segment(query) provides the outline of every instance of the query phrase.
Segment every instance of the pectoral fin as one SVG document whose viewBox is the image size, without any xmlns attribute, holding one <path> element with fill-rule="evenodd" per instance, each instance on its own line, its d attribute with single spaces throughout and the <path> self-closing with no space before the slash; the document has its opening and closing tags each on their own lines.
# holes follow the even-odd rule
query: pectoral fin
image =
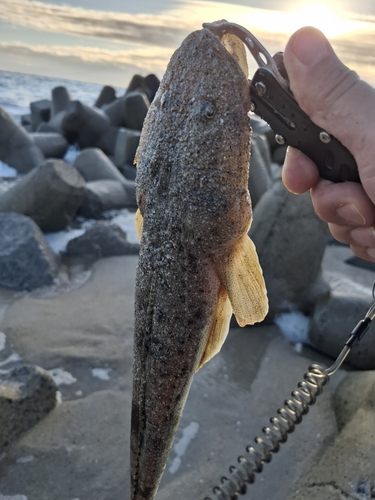
<svg viewBox="0 0 375 500">
<path fill-rule="evenodd" d="M 240 326 L 262 321 L 268 312 L 268 304 L 267 293 L 263 276 L 254 244 L 246 234 L 243 238 L 234 244 L 230 251 L 225 254 L 216 255 L 214 260 L 217 272 L 222 283 L 226 289 L 237 321 Z"/>
<path fill-rule="evenodd" d="M 135 219 L 135 224 L 136 230 L 138 237 L 139 242 L 141 241 L 143 226 L 143 217 L 140 211 L 140 209 L 139 208 L 136 212 Z"/>
<path fill-rule="evenodd" d="M 209 324 L 210 331 L 205 350 L 202 357 L 199 365 L 197 371 L 216 354 L 219 352 L 227 336 L 229 329 L 229 325 L 232 314 L 232 307 L 225 288 L 221 286 L 215 311 L 212 320 Z"/>
</svg>

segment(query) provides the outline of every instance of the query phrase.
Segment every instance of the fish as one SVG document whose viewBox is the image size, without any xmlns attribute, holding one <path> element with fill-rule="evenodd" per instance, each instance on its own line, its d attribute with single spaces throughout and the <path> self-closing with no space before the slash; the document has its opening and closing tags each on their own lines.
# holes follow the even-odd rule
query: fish
<svg viewBox="0 0 375 500">
<path fill-rule="evenodd" d="M 131 440 L 131 500 L 153 500 L 156 495 L 194 374 L 219 351 L 228 333 L 232 312 L 241 326 L 262 321 L 267 313 L 268 307 L 266 288 L 254 245 L 247 234 L 253 217 L 248 185 L 251 131 L 248 113 L 250 109 L 249 84 L 245 73 L 246 59 L 243 54 L 235 57 L 239 47 L 227 40 L 225 45 L 206 28 L 190 34 L 172 56 L 158 90 L 145 119 L 136 156 L 136 194 L 138 206 L 136 226 L 141 243 L 136 275 L 135 296 L 135 320 Z"/>
</svg>

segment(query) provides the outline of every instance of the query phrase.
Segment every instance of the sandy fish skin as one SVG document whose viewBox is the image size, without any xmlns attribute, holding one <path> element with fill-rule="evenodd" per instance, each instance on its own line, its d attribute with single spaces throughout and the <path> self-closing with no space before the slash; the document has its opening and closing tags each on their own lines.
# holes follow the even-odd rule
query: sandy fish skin
<svg viewBox="0 0 375 500">
<path fill-rule="evenodd" d="M 207 30 L 199 30 L 188 36 L 172 58 L 145 121 L 137 156 L 137 200 L 143 221 L 141 245 L 136 281 L 132 424 L 131 437 L 131 500 L 151 500 L 155 497 L 193 376 L 200 365 L 219 349 L 223 339 L 217 339 L 228 326 L 235 294 L 227 284 L 231 264 L 241 252 L 251 221 L 251 204 L 247 188 L 251 131 L 247 114 L 250 104 L 247 79 L 237 63 L 216 37 Z M 250 291 L 256 298 L 260 291 Z M 265 305 L 260 305 L 264 317 Z M 264 283 L 259 284 L 263 294 Z"/>
</svg>

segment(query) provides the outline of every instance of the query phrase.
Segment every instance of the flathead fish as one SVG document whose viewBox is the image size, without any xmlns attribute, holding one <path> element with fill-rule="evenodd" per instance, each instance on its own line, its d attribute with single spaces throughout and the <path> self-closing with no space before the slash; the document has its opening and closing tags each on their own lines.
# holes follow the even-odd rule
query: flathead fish
<svg viewBox="0 0 375 500">
<path fill-rule="evenodd" d="M 250 107 L 249 88 L 244 69 L 246 57 L 236 54 L 236 44 L 226 43 L 227 48 L 209 30 L 203 29 L 190 34 L 173 55 L 145 121 L 136 158 L 137 166 L 136 191 L 139 209 L 136 216 L 136 223 L 141 245 L 136 281 L 132 420 L 131 429 L 131 500 L 151 500 L 155 497 L 194 373 L 220 349 L 227 335 L 232 311 L 241 326 L 263 320 L 268 308 L 265 285 L 254 246 L 247 234 L 252 220 L 251 202 L 248 190 L 248 180 L 251 132 L 248 114 Z"/>
</svg>

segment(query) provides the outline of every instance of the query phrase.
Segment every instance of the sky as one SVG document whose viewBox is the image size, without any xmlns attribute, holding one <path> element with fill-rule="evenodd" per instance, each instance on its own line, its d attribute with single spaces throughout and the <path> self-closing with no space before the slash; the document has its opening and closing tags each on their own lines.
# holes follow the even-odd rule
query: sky
<svg viewBox="0 0 375 500">
<path fill-rule="evenodd" d="M 30 73 L 119 86 L 126 86 L 134 73 L 144 75 L 155 73 L 160 79 L 173 52 L 190 32 L 201 27 L 202 22 L 209 22 L 224 18 L 242 25 L 251 31 L 272 54 L 283 49 L 289 36 L 298 28 L 307 25 L 315 25 L 325 33 L 344 62 L 375 87 L 375 2 L 371 0 L 340 0 L 311 2 L 306 0 L 86 0 L 0 0 L 0 70 Z M 250 70 L 256 70 L 255 62 L 250 61 Z"/>
</svg>

